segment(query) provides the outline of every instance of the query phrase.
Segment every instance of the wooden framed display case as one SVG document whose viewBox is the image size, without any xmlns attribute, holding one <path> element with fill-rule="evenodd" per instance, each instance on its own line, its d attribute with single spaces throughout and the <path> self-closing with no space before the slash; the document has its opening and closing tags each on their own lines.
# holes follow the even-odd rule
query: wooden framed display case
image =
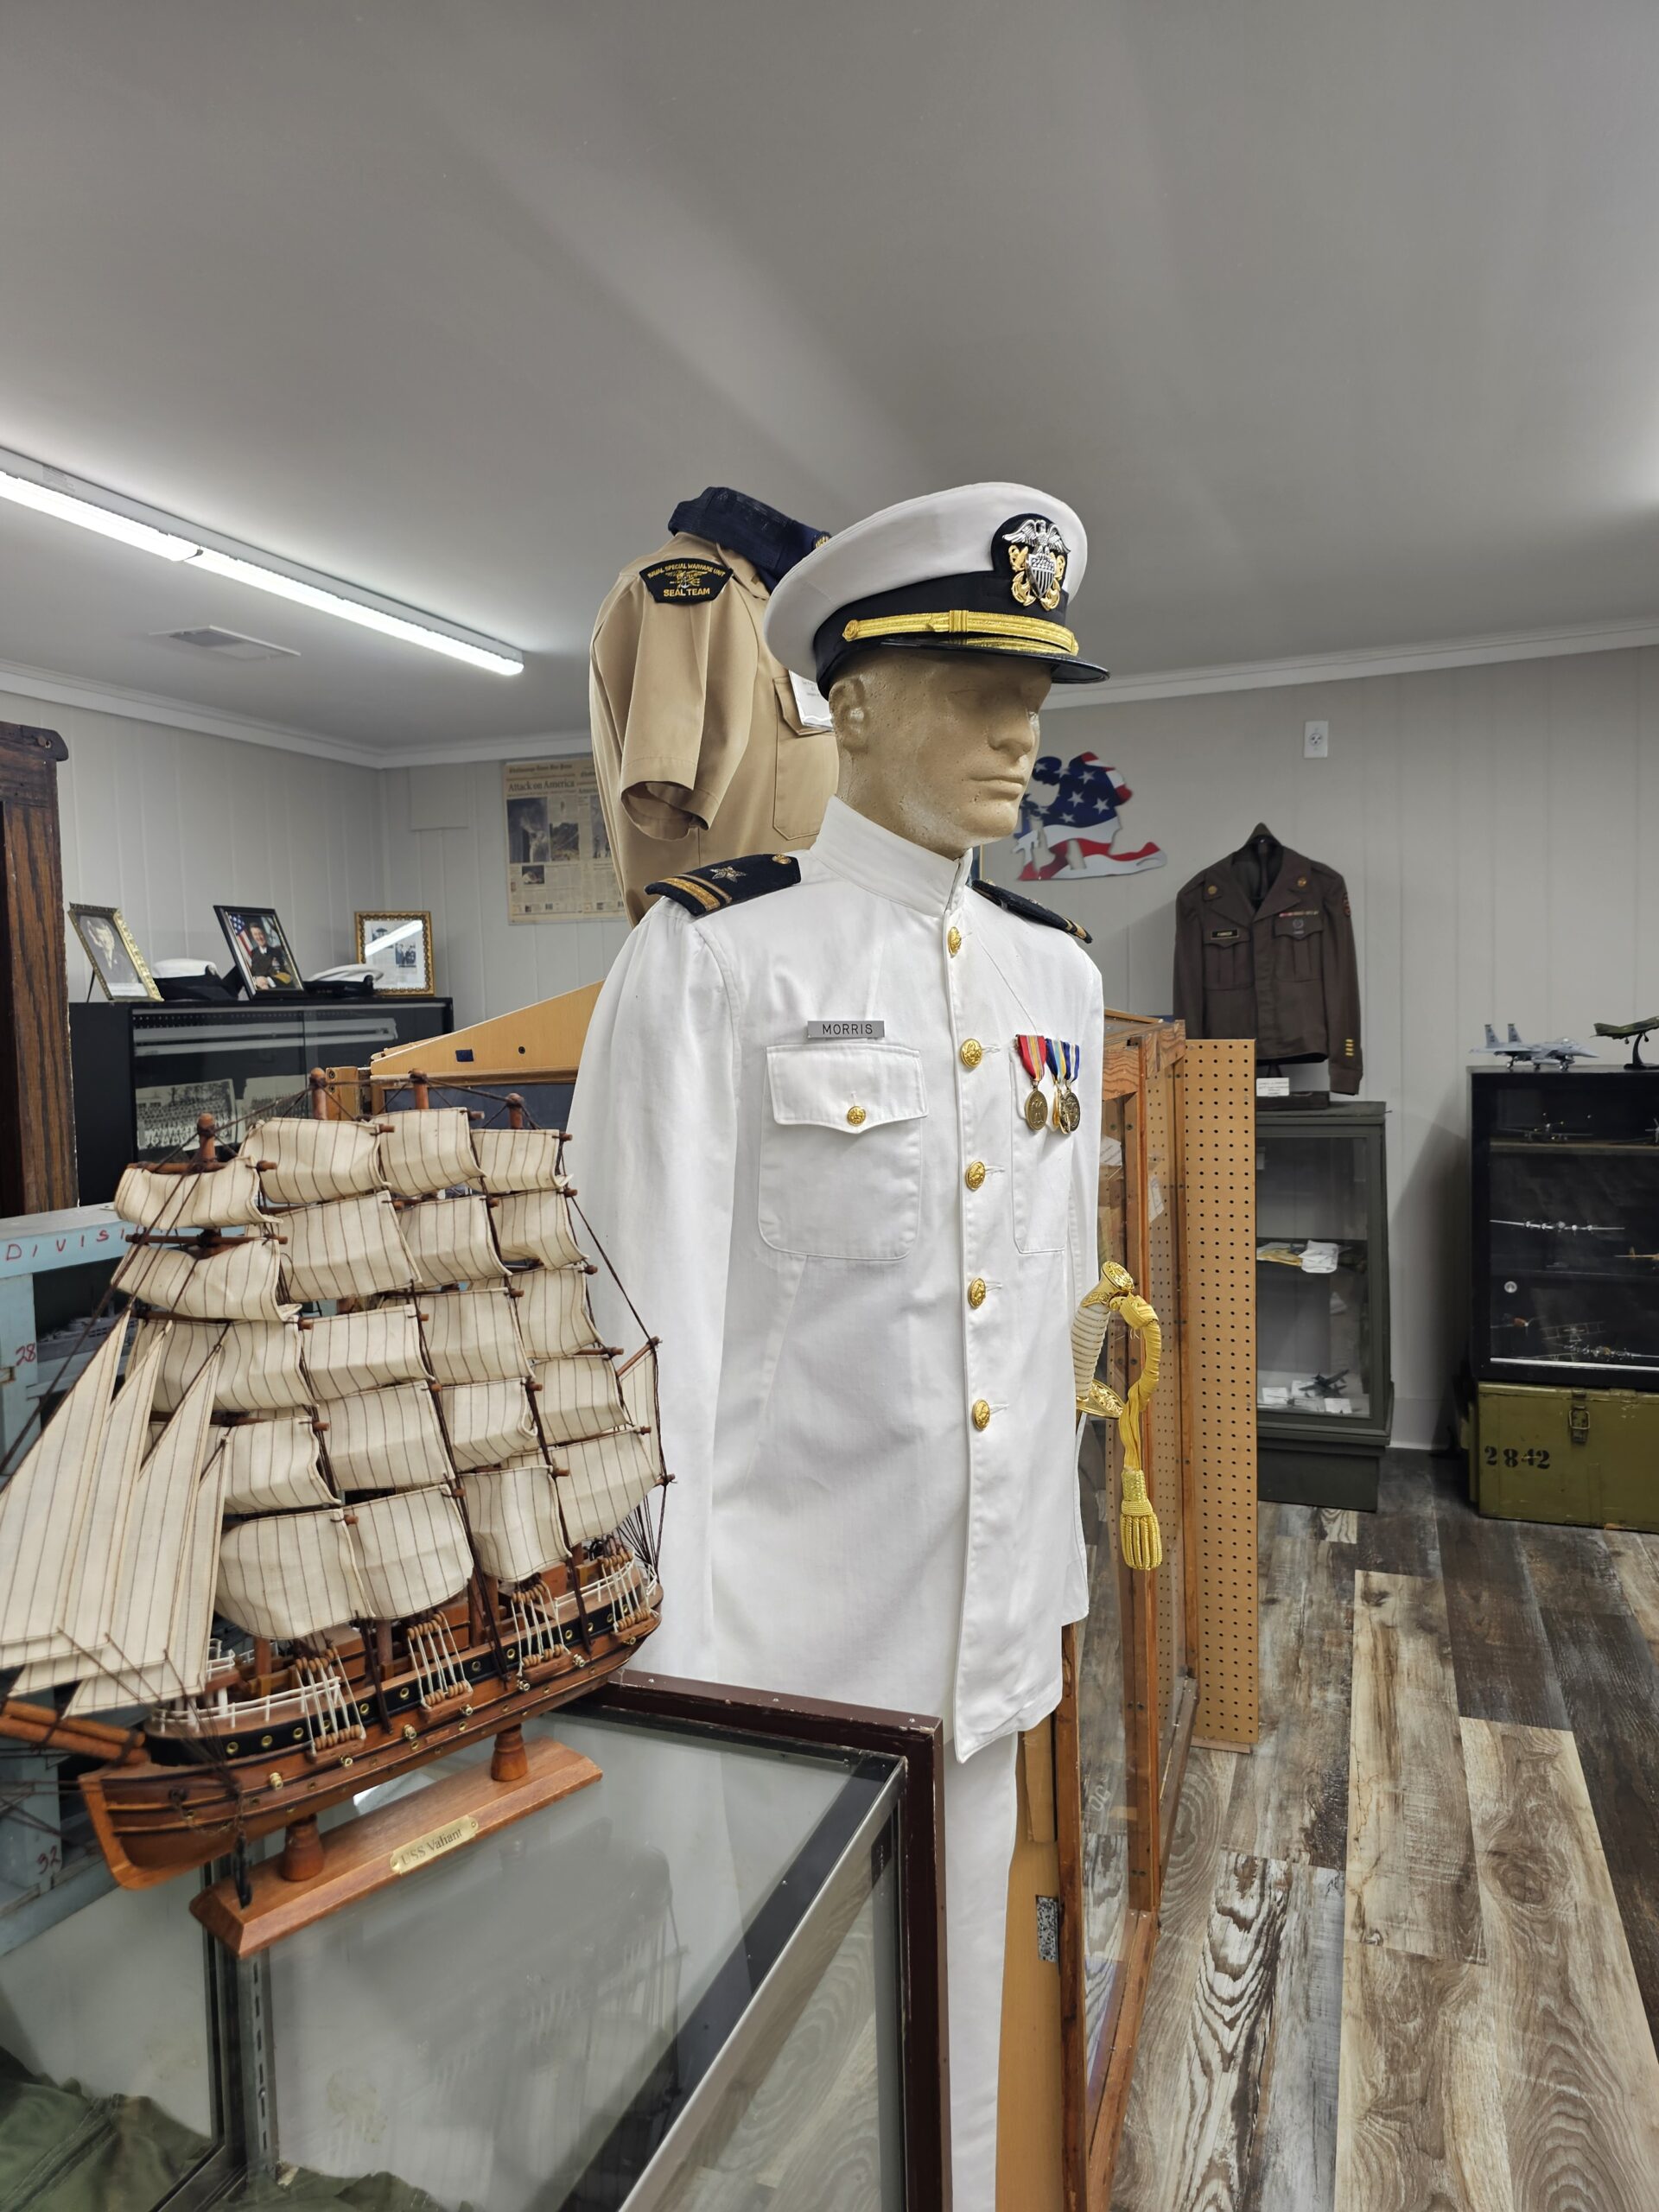
<svg viewBox="0 0 1659 2212">
<path fill-rule="evenodd" d="M 1160 1317 L 1163 1365 L 1142 1421 L 1143 1457 L 1164 1539 L 1163 1564 L 1151 1575 L 1123 1567 L 1116 1535 L 1122 1454 L 1115 1432 L 1090 1422 L 1079 1464 L 1091 1611 L 1066 1637 L 1065 1693 L 1056 1714 L 1022 1742 L 1020 1837 L 1011 1877 L 998 2196 L 1007 2212 L 1107 2212 L 1188 1746 L 1194 1738 L 1243 1750 L 1255 1745 L 1257 1725 L 1254 1316 L 1253 1047 L 1249 1041 L 1187 1041 L 1179 1025 L 1107 1016 L 1098 1222 L 1101 1256 L 1126 1265 Z M 1139 1370 L 1141 1342 L 1115 1325 L 1102 1352 L 1101 1377 L 1122 1394 Z"/>
</svg>

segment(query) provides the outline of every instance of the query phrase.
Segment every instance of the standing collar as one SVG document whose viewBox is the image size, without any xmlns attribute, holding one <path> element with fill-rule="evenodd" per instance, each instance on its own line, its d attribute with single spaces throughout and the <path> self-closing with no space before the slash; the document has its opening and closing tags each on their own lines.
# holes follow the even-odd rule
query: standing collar
<svg viewBox="0 0 1659 2212">
<path fill-rule="evenodd" d="M 930 916 L 943 916 L 969 880 L 971 855 L 953 861 L 906 839 L 857 813 L 837 798 L 831 797 L 810 855 L 828 871 L 866 890 Z"/>
</svg>

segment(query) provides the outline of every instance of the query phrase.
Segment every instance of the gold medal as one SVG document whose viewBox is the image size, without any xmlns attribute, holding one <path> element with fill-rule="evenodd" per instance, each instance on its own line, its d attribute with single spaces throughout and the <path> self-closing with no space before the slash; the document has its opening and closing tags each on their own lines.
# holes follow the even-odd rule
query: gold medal
<svg viewBox="0 0 1659 2212">
<path fill-rule="evenodd" d="M 1024 1116 L 1027 1127 L 1034 1133 L 1039 1132 L 1046 1126 L 1049 1116 L 1048 1105 L 1039 1087 L 1033 1087 L 1025 1104 Z"/>
<path fill-rule="evenodd" d="M 1047 1059 L 1047 1040 L 1041 1036 L 1021 1033 L 1015 1039 L 1020 1059 L 1033 1085 L 1024 1107 L 1024 1116 L 1027 1128 L 1033 1133 L 1040 1132 L 1048 1124 L 1049 1105 L 1041 1088 L 1041 1078 Z"/>
<path fill-rule="evenodd" d="M 1065 1131 L 1068 1135 L 1075 1133 L 1080 1126 L 1082 1116 L 1081 1101 L 1068 1084 L 1061 1109 Z"/>
</svg>

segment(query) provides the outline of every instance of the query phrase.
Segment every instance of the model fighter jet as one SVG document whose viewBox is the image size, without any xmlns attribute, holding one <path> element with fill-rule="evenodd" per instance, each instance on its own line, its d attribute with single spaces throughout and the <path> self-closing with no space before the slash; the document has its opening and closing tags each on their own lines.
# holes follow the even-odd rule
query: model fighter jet
<svg viewBox="0 0 1659 2212">
<path fill-rule="evenodd" d="M 1642 1069 L 1649 1064 L 1643 1060 L 1641 1049 L 1643 1039 L 1653 1031 L 1659 1028 L 1659 1015 L 1623 1025 L 1616 1025 L 1597 1022 L 1594 1026 L 1596 1034 L 1612 1039 L 1631 1040 L 1631 1058 L 1626 1065 L 1628 1070 Z"/>
<path fill-rule="evenodd" d="M 1575 1059 L 1599 1057 L 1566 1036 L 1542 1042 L 1522 1041 L 1513 1021 L 1508 1025 L 1507 1041 L 1498 1039 L 1490 1021 L 1484 1027 L 1484 1046 L 1475 1050 L 1505 1056 L 1512 1071 L 1517 1065 L 1525 1064 L 1541 1068 L 1551 1062 L 1562 1070 L 1569 1069 Z"/>
</svg>

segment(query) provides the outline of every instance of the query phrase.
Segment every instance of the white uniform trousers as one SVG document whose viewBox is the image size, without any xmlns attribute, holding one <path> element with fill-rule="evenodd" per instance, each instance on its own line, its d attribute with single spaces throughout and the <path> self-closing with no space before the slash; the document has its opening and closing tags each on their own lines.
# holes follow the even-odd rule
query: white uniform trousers
<svg viewBox="0 0 1659 2212">
<path fill-rule="evenodd" d="M 1016 1736 L 1009 1734 L 994 1741 L 963 1764 L 948 1746 L 945 1754 L 945 1853 L 951 2148 L 954 2212 L 995 2212 L 997 2115 L 1007 1886 L 1017 1825 Z"/>
</svg>

